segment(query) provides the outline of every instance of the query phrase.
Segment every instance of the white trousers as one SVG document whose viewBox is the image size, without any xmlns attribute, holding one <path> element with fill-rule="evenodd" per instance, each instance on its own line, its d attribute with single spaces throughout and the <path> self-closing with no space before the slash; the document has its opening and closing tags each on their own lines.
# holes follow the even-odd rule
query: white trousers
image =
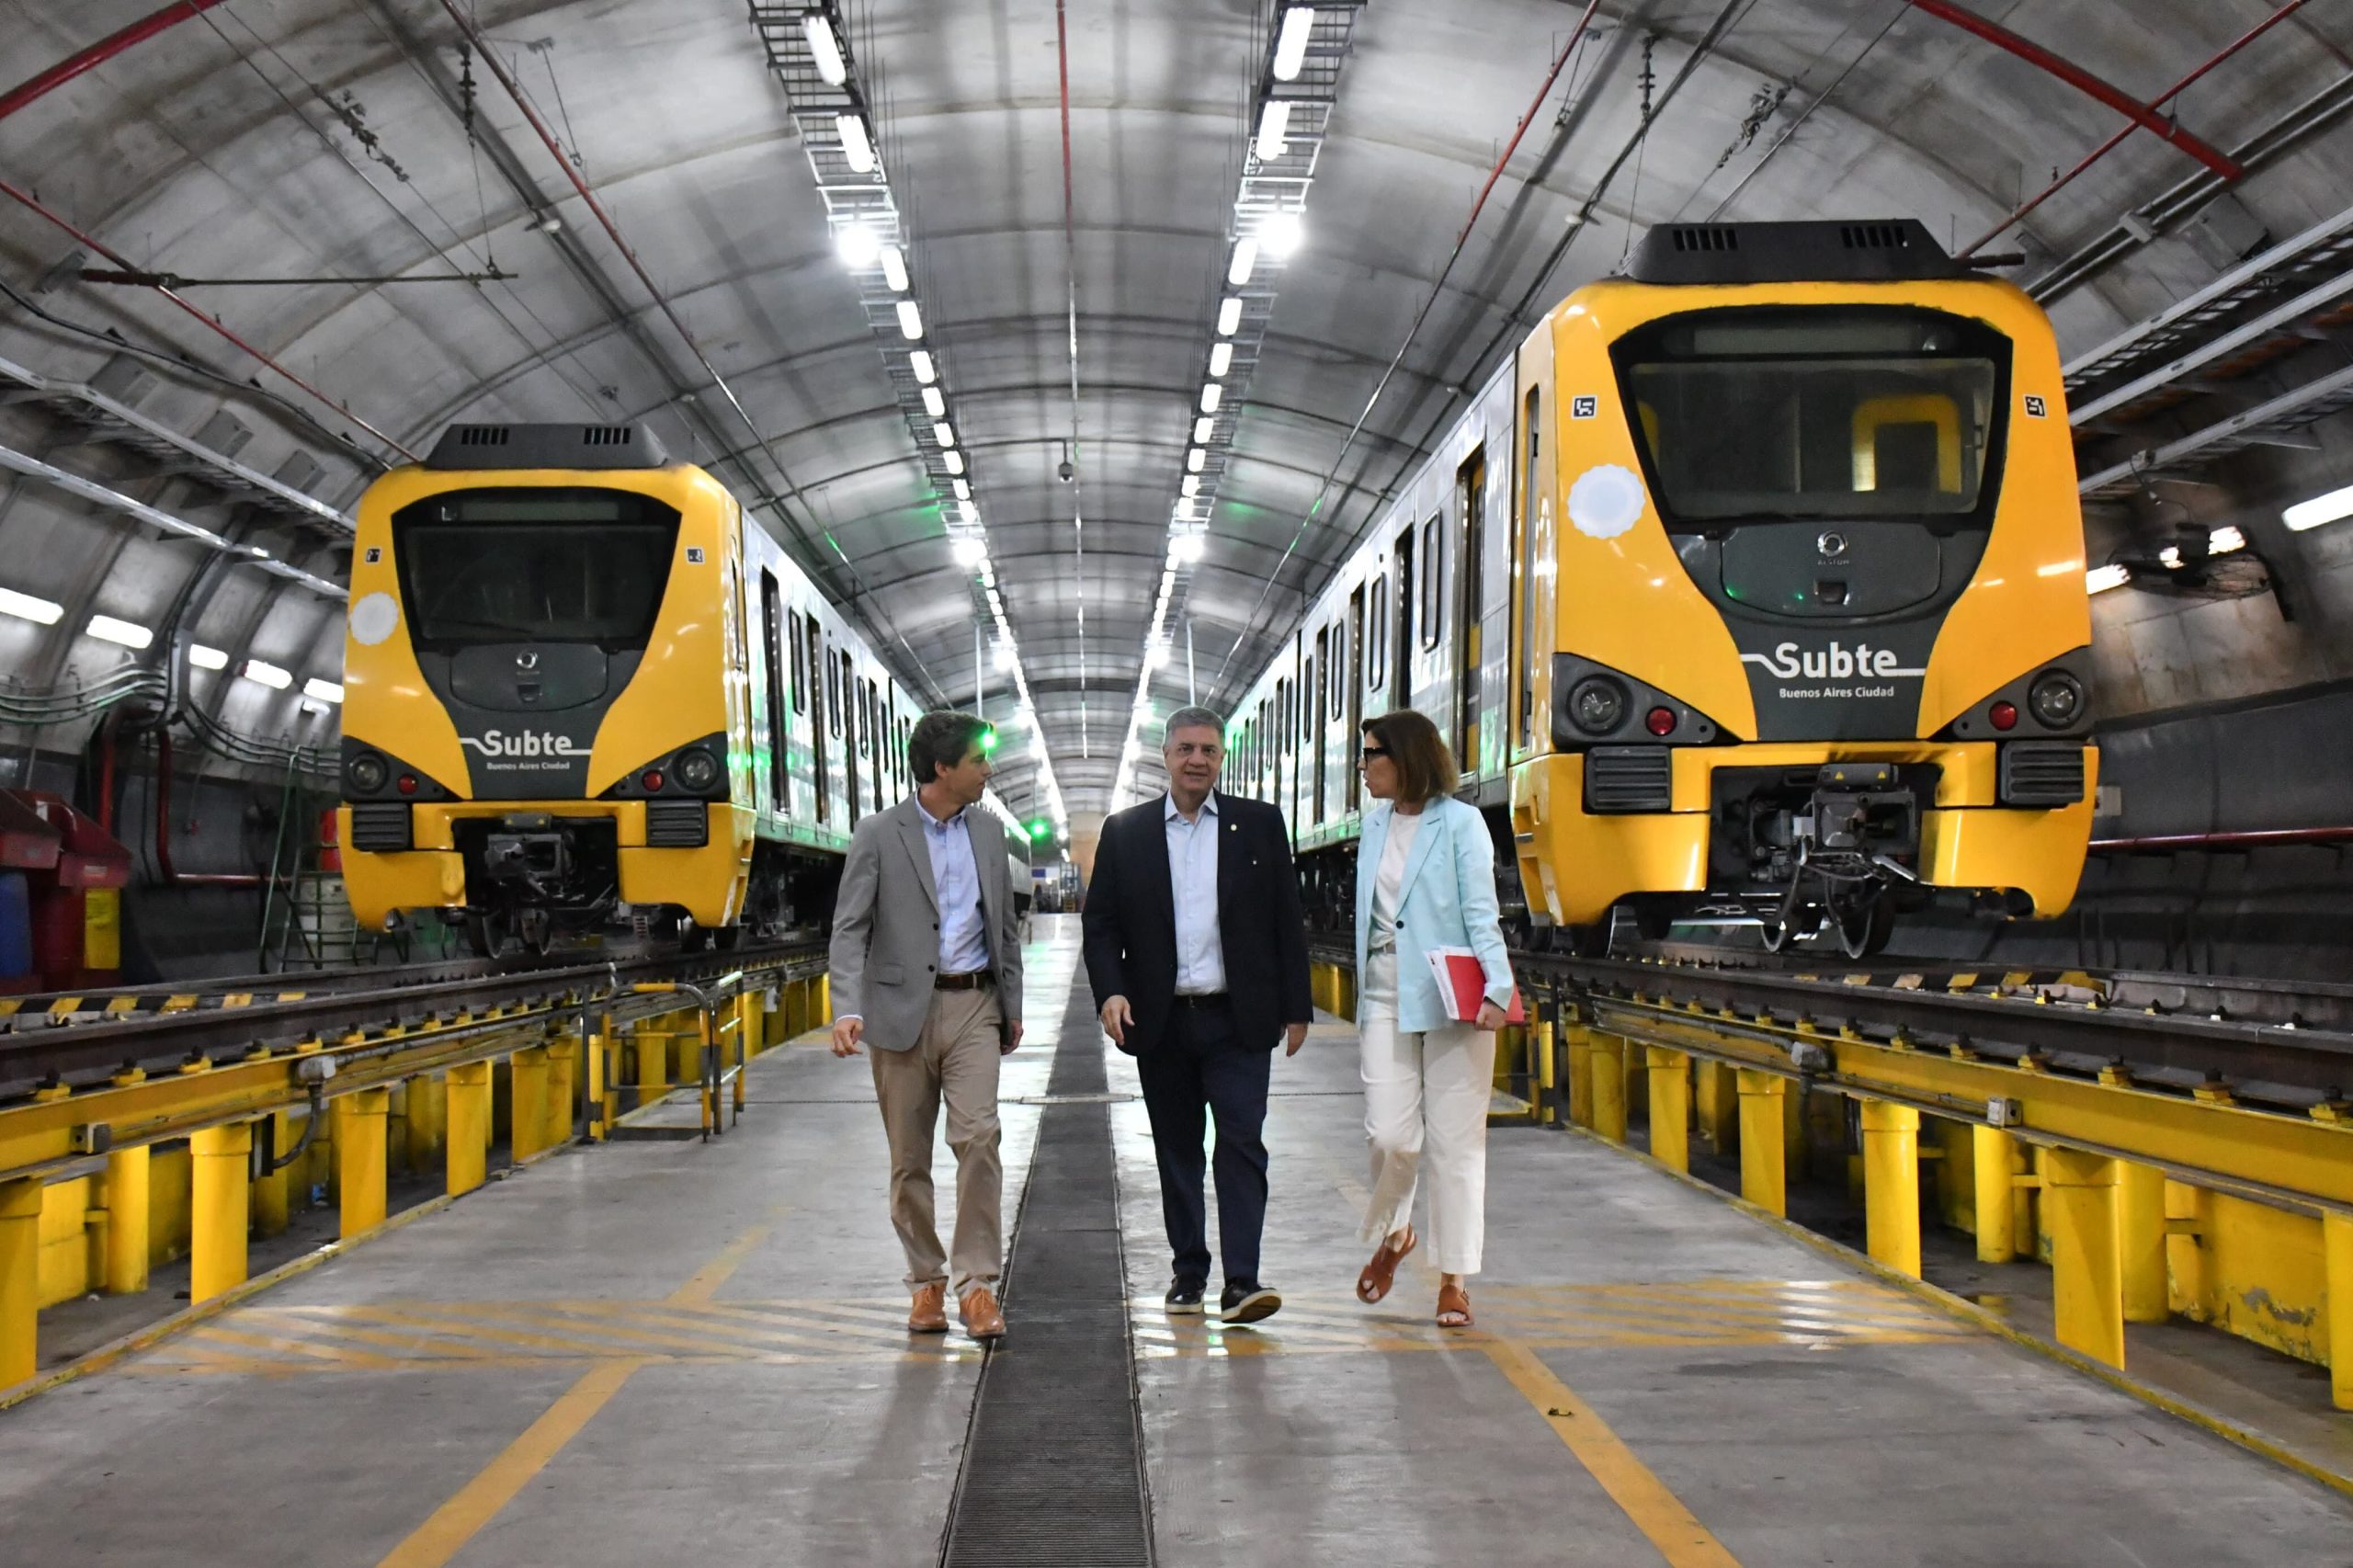
<svg viewBox="0 0 2353 1568">
<path fill-rule="evenodd" d="M 1442 1273 L 1468 1276 L 1480 1271 L 1483 1242 L 1484 1148 L 1497 1040 L 1495 1033 L 1456 1023 L 1426 1032 L 1401 1032 L 1396 1021 L 1396 955 L 1391 951 L 1369 957 L 1359 1040 L 1372 1192 L 1362 1235 L 1373 1241 L 1404 1228 L 1410 1221 L 1425 1153 L 1429 1166 L 1429 1241 L 1435 1264 Z"/>
</svg>

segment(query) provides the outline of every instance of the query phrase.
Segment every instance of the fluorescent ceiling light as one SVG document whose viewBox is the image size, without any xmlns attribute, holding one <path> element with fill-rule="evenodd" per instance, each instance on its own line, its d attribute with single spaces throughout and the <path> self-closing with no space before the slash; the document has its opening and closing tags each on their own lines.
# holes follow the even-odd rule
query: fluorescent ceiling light
<svg viewBox="0 0 2353 1568">
<path fill-rule="evenodd" d="M 969 499 L 963 499 L 959 502 L 959 512 L 963 521 L 968 524 L 977 524 L 979 520 L 979 513 L 976 503 Z"/>
<path fill-rule="evenodd" d="M 292 685 L 293 677 L 290 672 L 258 659 L 249 659 L 241 673 L 245 678 L 277 690 L 285 690 Z"/>
<path fill-rule="evenodd" d="M 1214 414 L 1222 403 L 1222 387 L 1219 382 L 1211 381 L 1204 384 L 1200 396 L 1200 406 L 1204 414 Z"/>
<path fill-rule="evenodd" d="M 867 128 L 861 117 L 853 112 L 836 116 L 836 126 L 847 163 L 853 172 L 861 174 L 871 173 L 876 165 L 875 151 Z"/>
<path fill-rule="evenodd" d="M 952 481 L 951 487 L 954 495 L 959 501 L 971 499 L 971 488 L 968 481 L 961 477 Z"/>
<path fill-rule="evenodd" d="M 1169 551 L 1171 561 L 1180 564 L 1188 564 L 1199 562 L 1205 552 L 1205 539 L 1201 534 L 1188 532 L 1176 536 L 1172 540 Z"/>
<path fill-rule="evenodd" d="M 946 410 L 944 396 L 937 385 L 923 387 L 921 395 L 926 411 L 935 419 L 945 417 Z"/>
<path fill-rule="evenodd" d="M 1284 153 L 1284 140 L 1290 111 L 1290 102 L 1283 99 L 1270 97 L 1264 106 L 1254 146 L 1255 154 L 1261 163 L 1279 159 Z"/>
<path fill-rule="evenodd" d="M 944 449 L 952 448 L 955 444 L 955 435 L 951 425 L 944 420 L 938 420 L 933 424 L 933 433 L 939 445 Z"/>
<path fill-rule="evenodd" d="M 2247 542 L 2242 530 L 2236 527 L 2227 525 L 2211 530 L 2208 543 L 2210 554 L 2219 554 L 2232 552 L 2245 548 Z"/>
<path fill-rule="evenodd" d="M 1180 494 L 1188 497 L 1196 495 L 1199 487 L 1199 480 L 1198 475 L 1188 473 L 1180 481 Z"/>
<path fill-rule="evenodd" d="M 919 309 L 913 300 L 901 300 L 896 306 L 896 315 L 904 337 L 911 341 L 921 339 L 925 333 Z"/>
<path fill-rule="evenodd" d="M 959 564 L 968 568 L 979 565 L 986 559 L 986 542 L 977 535 L 963 535 L 952 540 L 951 548 L 954 558 Z"/>
<path fill-rule="evenodd" d="M 1232 363 L 1233 346 L 1231 342 L 1222 340 L 1213 344 L 1210 360 L 1210 376 L 1214 377 L 1222 377 L 1229 371 Z"/>
<path fill-rule="evenodd" d="M 1228 275 L 1229 282 L 1237 287 L 1246 283 L 1256 264 L 1258 249 L 1258 241 L 1253 236 L 1244 236 L 1235 243 L 1232 256 Z"/>
<path fill-rule="evenodd" d="M 1192 435 L 1195 443 L 1206 445 L 1211 439 L 1214 429 L 1214 421 L 1211 416 L 1205 415 L 1196 418 Z"/>
<path fill-rule="evenodd" d="M 812 13 L 804 19 L 803 29 L 818 72 L 827 85 L 837 87 L 845 84 L 847 73 L 847 64 L 827 18 L 820 13 Z M 1287 16 L 1285 40 L 1289 38 Z"/>
<path fill-rule="evenodd" d="M 305 681 L 302 689 L 306 696 L 320 701 L 339 705 L 344 701 L 345 694 L 343 685 L 316 677 Z"/>
<path fill-rule="evenodd" d="M 927 385 L 936 381 L 937 373 L 932 357 L 927 350 L 913 350 L 910 356 L 910 366 L 919 382 Z"/>
<path fill-rule="evenodd" d="M 2287 507 L 2282 514 L 2282 521 L 2291 530 L 2302 531 L 2353 516 L 2353 487 L 2345 487 Z"/>
<path fill-rule="evenodd" d="M 226 652 L 200 644 L 190 643 L 188 651 L 189 662 L 195 667 L 216 671 L 225 669 L 229 661 Z"/>
<path fill-rule="evenodd" d="M 2086 574 L 2087 593 L 2095 594 L 2125 585 L 2131 578 L 2129 571 L 2123 564 L 2111 564 L 2089 569 Z"/>
<path fill-rule="evenodd" d="M 1288 82 L 1296 79 L 1302 69 L 1315 19 L 1315 11 L 1313 6 L 1301 5 L 1286 8 L 1282 17 L 1272 62 L 1272 73 L 1276 79 Z M 838 86 L 839 79 L 828 78 Z"/>
<path fill-rule="evenodd" d="M 880 258 L 887 285 L 893 292 L 904 292 L 909 289 L 909 277 L 904 255 L 897 245 L 882 247 Z"/>
<path fill-rule="evenodd" d="M 1146 669 L 1158 670 L 1168 663 L 1169 652 L 1165 644 L 1155 643 L 1147 648 L 1145 658 Z"/>
<path fill-rule="evenodd" d="M 875 265 L 881 252 L 881 241 L 873 230 L 863 222 L 854 222 L 840 228 L 835 238 L 837 252 L 845 264 L 855 269 L 864 269 Z"/>
<path fill-rule="evenodd" d="M 1223 299 L 1217 320 L 1217 331 L 1222 335 L 1231 335 L 1237 330 L 1243 308 L 1243 300 L 1238 296 L 1228 296 Z"/>
<path fill-rule="evenodd" d="M 151 629 L 98 613 L 92 617 L 86 628 L 86 634 L 135 650 L 144 650 L 152 644 L 154 633 Z"/>
<path fill-rule="evenodd" d="M 1259 233 L 1262 244 L 1267 254 L 1279 258 L 1287 257 L 1298 249 L 1304 237 L 1303 224 L 1299 215 L 1292 211 L 1278 211 L 1267 218 L 1260 228 Z"/>
<path fill-rule="evenodd" d="M 1187 468 L 1189 472 L 1198 473 L 1201 472 L 1205 461 L 1205 453 L 1202 449 L 1197 447 L 1188 450 L 1187 460 Z"/>
<path fill-rule="evenodd" d="M 1014 650 L 1010 644 L 1000 641 L 995 649 L 993 660 L 994 667 L 1002 673 L 1013 670 L 1017 661 Z M 1017 715 L 1017 722 L 1022 716 Z"/>
<path fill-rule="evenodd" d="M 1176 520 L 1181 523 L 1190 521 L 1192 514 L 1192 501 L 1180 498 L 1175 505 L 1172 515 Z"/>
<path fill-rule="evenodd" d="M 966 465 L 961 453 L 951 449 L 944 452 L 942 456 L 943 464 L 951 475 L 961 475 L 966 472 Z"/>
<path fill-rule="evenodd" d="M 55 624 L 62 617 L 64 609 L 59 604 L 9 589 L 0 588 L 0 612 L 44 625 Z"/>
</svg>

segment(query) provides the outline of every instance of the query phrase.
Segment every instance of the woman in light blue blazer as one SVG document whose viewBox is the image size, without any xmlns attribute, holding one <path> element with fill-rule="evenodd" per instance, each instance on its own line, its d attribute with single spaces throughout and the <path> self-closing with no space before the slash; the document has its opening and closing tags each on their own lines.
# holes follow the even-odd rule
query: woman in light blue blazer
<svg viewBox="0 0 2353 1568">
<path fill-rule="evenodd" d="M 1359 1046 L 1373 1190 L 1363 1235 L 1381 1244 L 1357 1282 L 1359 1300 L 1376 1303 L 1388 1294 L 1398 1265 L 1419 1243 L 1410 1221 L 1425 1154 L 1429 1166 L 1431 1241 L 1441 1275 L 1437 1320 L 1442 1327 L 1468 1327 L 1473 1320 L 1464 1280 L 1480 1269 L 1483 1235 L 1484 1145 L 1497 1037 L 1515 989 L 1495 904 L 1494 842 L 1480 811 L 1451 797 L 1459 778 L 1454 759 L 1430 720 L 1408 709 L 1363 722 L 1358 761 L 1368 793 L 1381 802 L 1363 819 L 1356 882 Z M 1427 954 L 1448 948 L 1475 952 L 1485 981 L 1483 999 L 1473 1022 L 1451 1019 Z"/>
</svg>

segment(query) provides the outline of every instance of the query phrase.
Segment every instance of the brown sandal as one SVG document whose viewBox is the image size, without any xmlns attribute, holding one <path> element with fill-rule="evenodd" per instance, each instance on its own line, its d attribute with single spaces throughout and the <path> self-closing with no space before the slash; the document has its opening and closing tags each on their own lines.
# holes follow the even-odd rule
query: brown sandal
<svg viewBox="0 0 2353 1568">
<path fill-rule="evenodd" d="M 1472 1326 L 1474 1322 L 1467 1291 L 1458 1285 L 1443 1284 L 1438 1295 L 1437 1320 L 1438 1326 L 1449 1328 L 1465 1328 Z"/>
<path fill-rule="evenodd" d="M 1384 1299 L 1392 1288 L 1396 1268 L 1405 1256 L 1415 1250 L 1418 1238 L 1410 1227 L 1406 1227 L 1404 1245 L 1393 1248 L 1388 1237 L 1384 1239 L 1360 1275 L 1356 1289 L 1359 1301 L 1367 1304 L 1374 1304 Z"/>
</svg>

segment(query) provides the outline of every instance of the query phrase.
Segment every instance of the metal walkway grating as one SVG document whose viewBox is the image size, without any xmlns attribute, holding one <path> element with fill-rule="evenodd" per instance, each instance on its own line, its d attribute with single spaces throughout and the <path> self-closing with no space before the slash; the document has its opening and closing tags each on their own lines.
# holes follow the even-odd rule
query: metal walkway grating
<svg viewBox="0 0 2353 1568">
<path fill-rule="evenodd" d="M 1108 1105 L 1101 1100 L 1046 1105 L 1007 1268 L 1008 1337 L 983 1369 L 941 1559 L 944 1568 L 1023 1568 L 1032 1564 L 1090 1568 L 1143 1568 L 1153 1558 L 1130 1340 Z M 1050 1100 L 1107 1093 L 1103 1044 L 1083 975 L 1072 989 L 1048 1085 Z"/>
</svg>

